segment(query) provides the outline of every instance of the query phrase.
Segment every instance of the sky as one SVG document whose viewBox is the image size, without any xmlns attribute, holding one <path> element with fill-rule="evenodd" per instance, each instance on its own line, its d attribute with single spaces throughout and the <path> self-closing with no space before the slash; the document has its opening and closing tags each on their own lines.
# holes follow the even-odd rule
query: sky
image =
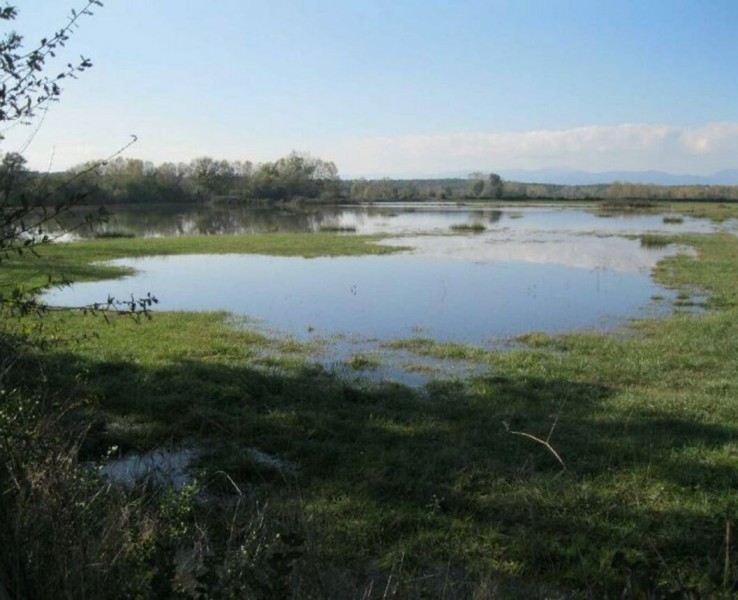
<svg viewBox="0 0 738 600">
<path fill-rule="evenodd" d="M 110 155 L 137 136 L 125 156 L 160 162 L 185 162 L 202 155 L 260 163 L 296 150 L 335 162 L 342 177 L 421 176 L 510 169 L 661 170 L 678 174 L 705 174 L 738 167 L 738 4 L 735 0 L 222 0 L 213 3 L 184 0 L 104 0 L 104 6 L 83 20 L 59 58 L 62 65 L 83 55 L 92 59 L 93 68 L 65 84 L 61 99 L 34 123 L 5 131 L 0 151 L 24 150 L 31 168 L 58 170 Z M 82 8 L 85 0 L 18 0 L 19 17 L 2 28 L 22 33 L 29 45 L 64 25 L 71 8 Z"/>
</svg>

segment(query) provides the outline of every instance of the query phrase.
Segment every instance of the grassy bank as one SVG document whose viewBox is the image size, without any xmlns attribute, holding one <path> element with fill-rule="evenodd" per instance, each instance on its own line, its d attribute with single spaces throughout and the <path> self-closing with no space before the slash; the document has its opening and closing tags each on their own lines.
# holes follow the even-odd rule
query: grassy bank
<svg viewBox="0 0 738 600">
<path fill-rule="evenodd" d="M 12 257 L 3 261 L 0 273 L 0 290 L 12 288 L 19 280 L 29 287 L 46 283 L 49 275 L 55 278 L 64 277 L 72 281 L 83 281 L 114 277 L 126 273 L 125 269 L 92 263 L 126 257 L 185 254 L 218 254 L 241 253 L 264 254 L 279 256 L 299 256 L 310 258 L 321 256 L 372 255 L 393 253 L 403 249 L 377 243 L 383 236 L 339 236 L 332 233 L 268 233 L 259 234 L 224 236 L 193 236 L 146 238 L 115 238 L 87 240 L 66 244 L 51 244 L 37 248 L 38 257 L 26 255 L 21 258 Z"/>
<path fill-rule="evenodd" d="M 526 335 L 523 347 L 505 354 L 455 345 L 443 347 L 430 340 L 398 341 L 393 346 L 416 352 L 475 361 L 485 366 L 485 374 L 467 382 L 435 382 L 418 391 L 392 384 L 349 384 L 308 363 L 309 348 L 284 345 L 238 327 L 224 314 L 160 313 L 148 324 L 118 318 L 107 327 L 90 315 L 51 315 L 47 327 L 65 341 L 33 356 L 48 380 L 91 401 L 83 411 L 95 418 L 81 451 L 86 458 L 98 456 L 111 446 L 140 449 L 194 443 L 209 451 L 200 460 L 200 487 L 242 503 L 249 493 L 275 507 L 281 543 L 268 546 L 292 557 L 273 564 L 251 549 L 252 562 L 307 598 L 307 573 L 324 572 L 312 589 L 315 597 L 443 596 L 562 597 L 619 597 L 624 590 L 633 595 L 699 590 L 704 595 L 727 595 L 738 575 L 738 546 L 725 530 L 738 514 L 738 411 L 738 238 L 720 234 L 678 238 L 698 250 L 696 257 L 676 256 L 660 262 L 654 276 L 668 286 L 701 288 L 710 295 L 711 312 L 639 322 L 629 334 Z M 139 255 L 183 251 L 187 244 L 174 240 L 103 240 L 58 249 L 57 261 L 75 264 L 132 253 L 130 244 L 141 244 Z M 189 239 L 229 253 L 248 246 L 259 252 L 300 254 L 300 236 L 268 236 L 222 243 L 216 238 Z M 254 460 L 251 448 L 296 465 L 294 472 Z M 328 236 L 353 251 L 368 247 L 364 238 Z M 204 517 L 188 516 L 182 521 L 193 531 Z M 268 351 L 278 351 L 281 358 L 268 360 Z"/>
</svg>

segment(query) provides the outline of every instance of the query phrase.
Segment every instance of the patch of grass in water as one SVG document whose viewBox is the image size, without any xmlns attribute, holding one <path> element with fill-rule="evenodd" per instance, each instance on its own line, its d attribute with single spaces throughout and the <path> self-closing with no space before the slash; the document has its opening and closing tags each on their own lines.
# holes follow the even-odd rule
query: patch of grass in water
<svg viewBox="0 0 738 600">
<path fill-rule="evenodd" d="M 347 226 L 327 225 L 323 225 L 325 226 L 320 226 L 319 230 L 322 232 L 347 233 L 356 233 L 356 226 Z"/>
<path fill-rule="evenodd" d="M 640 243 L 643 248 L 662 248 L 667 246 L 673 243 L 673 239 L 671 237 L 662 235 L 654 234 L 645 234 L 640 237 Z"/>
<path fill-rule="evenodd" d="M 410 373 L 431 374 L 435 374 L 443 372 L 440 367 L 426 364 L 416 363 L 403 363 L 401 366 L 402 370 Z"/>
<path fill-rule="evenodd" d="M 411 338 L 407 339 L 395 340 L 383 344 L 383 347 L 394 350 L 405 350 L 421 356 L 428 356 L 433 358 L 442 359 L 477 361 L 482 360 L 490 354 L 488 350 L 475 346 L 450 342 L 440 342 L 431 338 Z"/>
<path fill-rule="evenodd" d="M 533 331 L 517 336 L 514 340 L 531 347 L 538 348 L 550 346 L 554 344 L 555 338 L 546 332 L 538 331 Z"/>
<path fill-rule="evenodd" d="M 677 216 L 664 216 L 663 219 L 663 223 L 666 224 L 682 224 L 684 221 L 683 217 Z"/>
<path fill-rule="evenodd" d="M 687 307 L 691 307 L 702 306 L 702 304 L 695 301 L 691 299 L 678 299 L 673 302 L 673 306 L 683 308 Z"/>
<path fill-rule="evenodd" d="M 450 229 L 457 232 L 463 232 L 480 233 L 485 231 L 486 227 L 483 223 L 476 223 L 456 224 L 450 225 Z"/>
<path fill-rule="evenodd" d="M 347 366 L 356 371 L 370 371 L 377 370 L 381 364 L 380 360 L 375 356 L 362 353 L 353 355 L 346 360 Z"/>
</svg>

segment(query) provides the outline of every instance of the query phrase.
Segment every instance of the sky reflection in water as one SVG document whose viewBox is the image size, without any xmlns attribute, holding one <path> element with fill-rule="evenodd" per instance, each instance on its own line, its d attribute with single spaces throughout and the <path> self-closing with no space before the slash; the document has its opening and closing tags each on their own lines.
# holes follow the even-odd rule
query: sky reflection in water
<svg viewBox="0 0 738 600">
<path fill-rule="evenodd" d="M 665 294 L 643 270 L 664 252 L 641 251 L 636 241 L 617 238 L 611 254 L 603 257 L 601 244 L 609 239 L 597 241 L 595 254 L 585 255 L 586 243 L 573 249 L 566 244 L 480 244 L 481 252 L 476 254 L 463 238 L 442 238 L 445 249 L 434 248 L 432 239 L 420 241 L 429 243 L 433 251 L 397 255 L 308 259 L 246 255 L 198 255 L 123 259 L 114 263 L 136 267 L 138 274 L 118 280 L 78 284 L 51 294 L 47 300 L 55 304 L 78 304 L 103 299 L 109 294 L 119 298 L 153 292 L 160 300 L 159 310 L 225 310 L 255 318 L 303 340 L 313 335 L 347 334 L 367 338 L 391 339 L 421 334 L 441 340 L 480 343 L 533 330 L 560 331 L 576 328 L 607 326 L 615 320 L 638 314 L 654 294 Z M 616 254 L 619 247 L 643 256 L 632 269 L 612 267 L 628 262 Z M 463 247 L 455 253 L 448 241 L 456 241 Z"/>
<path fill-rule="evenodd" d="M 356 352 L 377 351 L 387 340 L 416 337 L 494 346 L 517 335 L 534 330 L 557 332 L 579 329 L 608 329 L 622 324 L 627 318 L 665 312 L 674 293 L 655 284 L 650 277 L 651 268 L 663 257 L 686 249 L 674 248 L 644 249 L 638 240 L 615 235 L 680 228 L 664 225 L 660 216 L 598 218 L 584 211 L 541 208 L 520 211 L 414 210 L 406 212 L 383 208 L 380 215 L 353 210 L 331 221 L 363 232 L 426 233 L 388 239 L 385 243 L 411 246 L 415 250 L 397 255 L 305 259 L 254 255 L 199 255 L 122 259 L 113 263 L 133 266 L 138 273 L 124 279 L 80 284 L 50 293 L 45 299 L 53 304 L 75 305 L 104 300 L 109 295 L 122 298 L 152 292 L 161 300 L 157 310 L 224 310 L 260 321 L 265 328 L 302 340 L 333 339 L 324 355 L 327 362 L 342 360 Z M 480 234 L 448 235 L 451 223 L 484 222 L 487 229 Z M 681 224 L 681 231 L 710 230 L 714 225 L 694 220 Z M 387 366 L 380 375 L 399 371 Z M 668 300 L 653 303 L 654 295 Z"/>
</svg>

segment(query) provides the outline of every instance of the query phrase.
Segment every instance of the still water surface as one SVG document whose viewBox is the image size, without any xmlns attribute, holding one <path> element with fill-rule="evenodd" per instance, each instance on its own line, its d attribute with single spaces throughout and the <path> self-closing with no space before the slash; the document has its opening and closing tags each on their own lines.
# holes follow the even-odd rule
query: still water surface
<svg viewBox="0 0 738 600">
<path fill-rule="evenodd" d="M 708 232 L 717 228 L 735 230 L 735 224 L 716 225 L 708 221 L 685 218 L 683 223 L 664 224 L 662 215 L 620 215 L 603 218 L 586 210 L 545 206 L 490 209 L 455 207 L 394 205 L 377 207 L 336 207 L 295 212 L 255 210 L 211 211 L 190 208 L 160 220 L 155 213 L 123 213 L 108 226 L 127 229 L 139 235 L 172 235 L 269 231 L 312 231 L 332 227 L 391 236 L 384 243 L 408 246 L 414 250 L 394 255 L 303 259 L 254 255 L 197 255 L 122 259 L 113 263 L 135 267 L 135 275 L 117 280 L 78 284 L 49 294 L 45 300 L 58 305 L 75 305 L 104 300 L 109 295 L 121 298 L 153 292 L 160 300 L 159 310 L 223 310 L 255 320 L 262 328 L 301 340 L 323 340 L 323 362 L 339 362 L 358 352 L 380 352 L 387 341 L 400 338 L 419 337 L 500 347 L 515 336 L 533 330 L 552 332 L 587 329 L 605 330 L 622 324 L 628 318 L 669 312 L 674 293 L 653 283 L 649 273 L 659 259 L 685 249 L 671 246 L 657 249 L 643 248 L 634 235 L 646 232 Z M 480 233 L 451 235 L 453 225 L 484 224 Z M 390 364 L 378 372 L 409 380 Z"/>
<path fill-rule="evenodd" d="M 273 209 L 242 207 L 215 207 L 192 205 L 167 205 L 140 207 L 115 207 L 107 222 L 97 225 L 93 231 L 79 231 L 80 236 L 89 237 L 102 233 L 121 233 L 144 237 L 187 235 L 206 235 L 275 232 L 311 232 L 338 228 L 351 229 L 360 234 L 384 234 L 448 233 L 454 225 L 482 224 L 489 230 L 511 229 L 517 231 L 543 231 L 562 230 L 570 232 L 641 233 L 646 231 L 691 232 L 707 232 L 717 227 L 708 221 L 686 217 L 682 224 L 663 224 L 663 215 L 594 213 L 583 209 L 528 205 L 490 208 L 415 203 L 362 206 L 333 206 L 298 209 Z M 79 214 L 69 216 L 70 224 L 78 222 Z"/>
<path fill-rule="evenodd" d="M 606 328 L 630 316 L 644 314 L 654 294 L 671 295 L 651 281 L 646 272 L 605 268 L 584 268 L 558 262 L 536 262 L 529 260 L 472 260 L 415 253 L 397 255 L 305 259 L 251 255 L 196 255 L 124 259 L 113 263 L 135 267 L 137 274 L 119 280 L 79 284 L 54 293 L 46 300 L 61 305 L 83 304 L 111 296 L 120 298 L 152 292 L 160 299 L 159 310 L 223 310 L 253 318 L 302 340 L 316 336 L 331 337 L 342 333 L 365 339 L 387 340 L 420 335 L 442 340 L 484 344 L 532 330 L 559 331 L 591 327 Z"/>
</svg>

